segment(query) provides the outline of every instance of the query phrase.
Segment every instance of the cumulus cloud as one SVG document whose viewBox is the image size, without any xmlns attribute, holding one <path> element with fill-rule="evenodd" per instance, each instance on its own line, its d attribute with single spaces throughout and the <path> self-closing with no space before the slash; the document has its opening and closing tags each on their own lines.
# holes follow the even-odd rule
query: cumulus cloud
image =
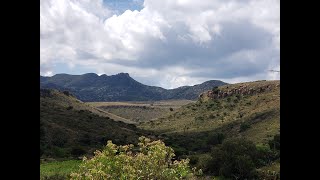
<svg viewBox="0 0 320 180">
<path fill-rule="evenodd" d="M 121 72 L 128 72 L 134 78 L 143 83 L 169 88 L 200 83 L 206 80 L 219 79 L 230 83 L 263 79 L 280 79 L 279 73 L 273 73 L 267 70 L 272 69 L 280 70 L 280 4 L 279 0 L 203 0 L 199 1 L 189 0 L 144 0 L 142 9 L 136 10 L 127 10 L 119 14 L 114 14 L 115 10 L 108 6 L 101 0 L 40 0 L 40 75 L 50 75 L 60 71 L 56 64 L 64 64 L 71 69 L 80 69 L 84 67 L 100 74 L 113 74 Z"/>
</svg>

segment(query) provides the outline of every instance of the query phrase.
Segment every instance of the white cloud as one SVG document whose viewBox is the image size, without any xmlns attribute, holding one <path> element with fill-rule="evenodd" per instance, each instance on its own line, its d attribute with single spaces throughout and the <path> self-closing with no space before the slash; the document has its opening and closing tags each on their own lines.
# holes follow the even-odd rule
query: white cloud
<svg viewBox="0 0 320 180">
<path fill-rule="evenodd" d="M 268 68 L 280 68 L 279 62 L 280 46 L 280 5 L 279 0 L 205 0 L 198 1 L 190 0 L 144 0 L 143 9 L 134 11 L 128 10 L 118 15 L 113 14 L 114 10 L 104 6 L 102 0 L 40 0 L 40 74 L 54 74 L 57 70 L 55 64 L 61 63 L 74 68 L 81 67 L 89 67 L 98 73 L 115 74 L 121 72 L 127 72 L 144 83 L 172 88 L 183 85 L 191 85 L 212 79 L 220 79 L 231 82 L 242 80 L 256 80 L 257 78 L 276 79 L 281 77 L 269 72 Z"/>
</svg>

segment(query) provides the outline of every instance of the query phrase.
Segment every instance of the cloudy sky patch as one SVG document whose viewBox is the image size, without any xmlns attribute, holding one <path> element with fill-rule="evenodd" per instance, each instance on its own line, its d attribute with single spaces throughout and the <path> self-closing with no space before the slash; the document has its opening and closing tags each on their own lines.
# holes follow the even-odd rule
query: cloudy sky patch
<svg viewBox="0 0 320 180">
<path fill-rule="evenodd" d="M 189 0 L 63 0 L 40 0 L 40 74 L 48 76 L 60 73 L 80 74 L 91 72 L 110 75 L 122 72 L 127 72 L 135 79 L 145 84 L 161 86 L 167 88 L 172 88 L 180 86 L 197 84 L 207 80 L 216 79 L 223 80 L 230 83 L 263 79 L 279 79 L 281 74 L 267 71 L 271 69 L 280 70 L 280 0 L 203 0 L 199 1 Z"/>
</svg>

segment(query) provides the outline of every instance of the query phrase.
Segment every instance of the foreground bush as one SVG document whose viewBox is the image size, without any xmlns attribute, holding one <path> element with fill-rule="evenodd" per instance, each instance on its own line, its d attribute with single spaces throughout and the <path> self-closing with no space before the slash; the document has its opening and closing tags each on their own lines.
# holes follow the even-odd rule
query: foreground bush
<svg viewBox="0 0 320 180">
<path fill-rule="evenodd" d="M 172 148 L 168 147 L 161 141 L 155 141 L 151 142 L 150 139 L 140 136 L 138 145 L 139 147 L 137 152 L 134 151 L 134 146 L 132 145 L 118 146 L 109 141 L 103 150 L 95 152 L 95 156 L 91 159 L 85 159 L 77 172 L 71 173 L 72 179 L 156 179 L 160 180 L 183 179 L 195 179 L 194 174 L 190 169 L 188 164 L 190 160 L 172 161 L 172 158 L 175 156 Z"/>
</svg>

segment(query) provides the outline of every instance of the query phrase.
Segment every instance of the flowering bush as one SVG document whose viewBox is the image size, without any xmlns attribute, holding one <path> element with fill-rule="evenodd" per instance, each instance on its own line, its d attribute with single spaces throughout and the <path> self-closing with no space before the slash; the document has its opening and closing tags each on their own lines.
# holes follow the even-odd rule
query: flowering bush
<svg viewBox="0 0 320 180">
<path fill-rule="evenodd" d="M 172 161 L 172 159 L 175 155 L 173 149 L 167 146 L 160 140 L 151 142 L 147 137 L 139 137 L 138 149 L 137 153 L 133 151 L 134 147 L 132 144 L 123 146 L 118 146 L 109 141 L 103 150 L 95 152 L 95 156 L 91 159 L 84 158 L 83 162 L 77 172 L 71 173 L 71 179 L 118 179 L 122 180 L 133 179 L 141 179 L 145 180 L 150 179 L 164 180 L 183 179 L 195 179 L 195 169 L 191 170 L 188 164 L 189 160 L 188 159 L 179 161 Z M 200 169 L 197 173 L 201 173 Z"/>
</svg>

